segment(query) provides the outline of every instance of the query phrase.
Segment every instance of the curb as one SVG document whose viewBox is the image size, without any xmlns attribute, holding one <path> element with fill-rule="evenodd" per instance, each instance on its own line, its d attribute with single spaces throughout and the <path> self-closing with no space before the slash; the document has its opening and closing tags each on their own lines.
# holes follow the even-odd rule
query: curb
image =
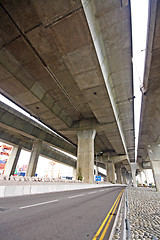
<svg viewBox="0 0 160 240">
<path fill-rule="evenodd" d="M 110 234 L 109 239 L 110 240 L 112 240 L 114 236 L 115 231 L 117 224 L 120 213 L 120 211 L 124 197 L 126 190 L 127 189 L 125 189 L 122 195 L 119 206 L 117 212 L 115 220 Z"/>
</svg>

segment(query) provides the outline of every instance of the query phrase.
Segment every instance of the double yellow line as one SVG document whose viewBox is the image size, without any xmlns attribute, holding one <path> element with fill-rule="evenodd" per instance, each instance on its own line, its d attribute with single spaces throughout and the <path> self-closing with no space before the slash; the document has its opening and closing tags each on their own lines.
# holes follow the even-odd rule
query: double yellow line
<svg viewBox="0 0 160 240">
<path fill-rule="evenodd" d="M 97 240 L 97 239 L 101 233 L 100 239 L 99 237 L 99 240 L 103 240 L 108 228 L 113 216 L 115 211 L 117 207 L 121 197 L 124 190 L 125 189 L 123 189 L 118 196 L 109 212 L 108 213 L 106 217 L 100 227 L 92 240 Z M 109 218 L 109 220 L 107 219 Z M 106 221 L 108 220 L 108 222 Z M 107 224 L 105 223 L 107 222 Z M 103 229 L 103 233 L 102 231 Z M 106 224 L 106 227 L 105 225 Z"/>
</svg>

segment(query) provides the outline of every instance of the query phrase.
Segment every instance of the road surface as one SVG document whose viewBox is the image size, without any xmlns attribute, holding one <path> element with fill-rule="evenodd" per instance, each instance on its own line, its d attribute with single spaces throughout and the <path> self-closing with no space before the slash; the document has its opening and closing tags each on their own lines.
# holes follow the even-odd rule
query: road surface
<svg viewBox="0 0 160 240">
<path fill-rule="evenodd" d="M 124 187 L 105 187 L 107 188 L 90 189 L 71 191 L 25 196 L 2 198 L 0 200 L 0 239 L 3 240 L 82 240 L 99 239 L 100 235 L 97 239 L 95 235 L 102 224 L 108 214 L 108 220 L 111 215 L 109 212 L 118 196 Z M 104 237 L 100 239 L 108 239 L 116 212 L 114 214 L 112 208 L 113 217 Z"/>
</svg>

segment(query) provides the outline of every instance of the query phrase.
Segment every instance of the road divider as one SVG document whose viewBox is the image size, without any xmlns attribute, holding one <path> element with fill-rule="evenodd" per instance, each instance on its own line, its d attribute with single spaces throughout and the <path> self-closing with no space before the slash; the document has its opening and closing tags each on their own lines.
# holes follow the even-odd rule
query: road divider
<svg viewBox="0 0 160 240">
<path fill-rule="evenodd" d="M 63 184 L 59 183 L 55 184 L 45 183 L 44 184 L 40 183 L 34 184 L 32 185 L 28 184 L 18 183 L 18 185 L 7 185 L 9 183 L 5 183 L 7 184 L 5 185 L 0 185 L 0 198 L 3 197 L 10 197 L 27 195 L 38 194 L 56 192 L 67 191 L 74 190 L 78 190 L 96 188 L 100 188 L 105 187 L 109 188 L 106 190 L 108 190 L 113 187 L 119 187 L 124 186 L 126 185 L 114 184 L 107 183 L 97 184 L 77 183 L 67 183 Z"/>
</svg>

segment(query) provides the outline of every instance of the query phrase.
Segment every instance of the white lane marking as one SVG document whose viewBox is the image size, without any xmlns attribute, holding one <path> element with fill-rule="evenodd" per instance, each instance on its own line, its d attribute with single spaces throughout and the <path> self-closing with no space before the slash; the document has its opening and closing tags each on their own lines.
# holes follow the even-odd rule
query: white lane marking
<svg viewBox="0 0 160 240">
<path fill-rule="evenodd" d="M 60 200 L 53 200 L 51 201 L 43 202 L 31 205 L 19 207 L 19 209 L 23 209 L 37 206 L 51 203 L 57 202 Z"/>
<path fill-rule="evenodd" d="M 102 192 L 106 190 L 104 190 L 99 190 L 99 192 Z"/>
<path fill-rule="evenodd" d="M 87 193 L 89 194 L 93 194 L 98 192 L 96 191 L 92 192 Z"/>
<path fill-rule="evenodd" d="M 84 194 L 79 194 L 81 195 L 76 195 L 68 197 L 68 198 L 72 199 L 70 198 L 74 198 L 84 196 Z"/>
</svg>

